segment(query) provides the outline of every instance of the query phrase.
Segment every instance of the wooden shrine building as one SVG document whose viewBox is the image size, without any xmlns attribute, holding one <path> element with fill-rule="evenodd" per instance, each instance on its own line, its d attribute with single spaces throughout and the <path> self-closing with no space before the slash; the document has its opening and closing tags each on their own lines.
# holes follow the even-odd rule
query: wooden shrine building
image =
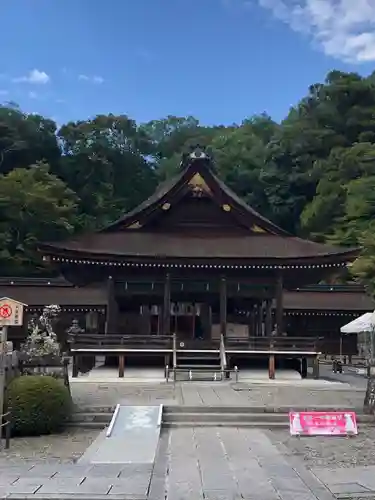
<svg viewBox="0 0 375 500">
<path fill-rule="evenodd" d="M 283 292 L 319 282 L 346 267 L 357 256 L 357 250 L 336 248 L 298 238 L 287 233 L 245 203 L 217 177 L 212 159 L 198 148 L 183 158 L 178 175 L 162 184 L 150 198 L 115 222 L 101 231 L 76 237 L 64 242 L 39 244 L 45 260 L 58 268 L 67 281 L 83 290 L 96 289 L 107 295 L 104 330 L 94 339 L 83 334 L 72 343 L 72 351 L 88 355 L 96 352 L 95 342 L 99 343 L 98 352 L 119 355 L 120 373 L 124 370 L 124 358 L 139 352 L 153 354 L 164 353 L 169 366 L 177 367 L 179 355 L 189 353 L 190 358 L 207 352 L 217 353 L 222 371 L 237 357 L 265 356 L 269 358 L 270 377 L 274 377 L 275 357 L 315 358 L 320 352 L 317 341 L 307 334 L 302 323 L 300 332 L 289 331 L 284 313 Z"/>
</svg>

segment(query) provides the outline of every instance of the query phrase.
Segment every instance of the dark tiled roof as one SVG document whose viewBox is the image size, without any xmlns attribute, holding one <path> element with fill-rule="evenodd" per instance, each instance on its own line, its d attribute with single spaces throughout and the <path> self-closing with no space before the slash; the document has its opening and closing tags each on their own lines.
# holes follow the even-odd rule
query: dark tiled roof
<svg viewBox="0 0 375 500">
<path fill-rule="evenodd" d="M 283 230 L 262 216 L 242 200 L 224 183 L 213 173 L 207 160 L 191 160 L 178 175 L 162 184 L 151 197 L 116 222 L 100 232 L 86 235 L 60 243 L 46 243 L 39 246 L 44 253 L 64 252 L 64 250 L 78 252 L 107 259 L 112 257 L 123 258 L 133 257 L 218 259 L 222 258 L 245 259 L 293 259 L 335 256 L 355 256 L 354 250 L 335 248 L 290 236 Z M 127 229 L 123 227 L 137 218 L 142 219 L 141 215 L 143 211 L 147 220 L 148 212 L 153 213 L 167 196 L 172 197 L 183 192 L 183 188 L 191 179 L 195 173 L 199 173 L 209 186 L 217 203 L 233 204 L 237 209 L 233 210 L 249 230 L 248 236 L 228 236 L 214 237 L 208 234 L 205 238 L 189 237 L 182 232 L 176 235 L 166 233 L 151 233 L 146 230 L 147 225 L 142 221 L 143 229 Z M 267 234 L 253 234 L 251 227 L 258 224 L 266 229 Z"/>
<path fill-rule="evenodd" d="M 332 247 L 294 237 L 284 237 L 269 235 L 199 237 L 187 235 L 145 232 L 141 230 L 129 231 L 105 233 L 95 233 L 53 245 L 52 247 L 75 252 L 81 252 L 95 256 L 139 257 L 146 257 L 151 256 L 161 258 L 217 258 L 250 259 L 297 259 L 303 257 L 321 257 L 339 254 L 344 255 L 350 251 L 340 248 Z M 48 245 L 45 249 L 48 253 Z"/>
<path fill-rule="evenodd" d="M 152 195 L 140 204 L 130 211 L 126 213 L 119 219 L 102 230 L 102 232 L 105 232 L 113 230 L 113 228 L 124 225 L 127 221 L 133 218 L 138 214 L 150 207 L 154 204 L 159 202 L 168 192 L 180 182 L 186 172 L 183 171 L 178 174 L 166 180 L 160 184 Z"/>
</svg>

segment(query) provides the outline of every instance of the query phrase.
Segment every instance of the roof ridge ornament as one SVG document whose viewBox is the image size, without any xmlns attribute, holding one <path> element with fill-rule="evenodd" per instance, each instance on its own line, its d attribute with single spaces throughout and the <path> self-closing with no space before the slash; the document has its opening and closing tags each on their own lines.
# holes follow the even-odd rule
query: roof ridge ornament
<svg viewBox="0 0 375 500">
<path fill-rule="evenodd" d="M 213 160 L 212 155 L 207 152 L 206 148 L 198 144 L 191 146 L 187 152 L 183 152 L 181 160 L 180 165 L 182 169 L 186 168 L 191 162 L 198 160 L 206 160 L 209 164 L 212 169 L 213 165 Z"/>
</svg>

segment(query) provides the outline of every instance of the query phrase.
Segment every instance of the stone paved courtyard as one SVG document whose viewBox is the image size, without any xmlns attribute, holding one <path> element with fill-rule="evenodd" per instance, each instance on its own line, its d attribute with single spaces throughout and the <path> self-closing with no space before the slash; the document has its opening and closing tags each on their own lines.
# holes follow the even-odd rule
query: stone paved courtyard
<svg viewBox="0 0 375 500">
<path fill-rule="evenodd" d="M 144 405 L 160 404 L 193 406 L 197 405 L 260 406 L 315 406 L 334 405 L 362 409 L 364 393 L 361 389 L 353 388 L 346 384 L 333 384 L 322 381 L 306 381 L 306 383 L 272 384 L 256 385 L 216 383 L 199 383 L 191 382 L 175 384 L 171 383 L 149 384 L 105 383 L 74 382 L 71 387 L 72 395 L 75 403 L 78 407 L 103 406 L 115 406 L 120 400 L 127 404 Z"/>
<path fill-rule="evenodd" d="M 297 439 L 290 437 L 287 429 L 264 430 L 251 428 L 209 427 L 175 428 L 163 431 L 154 468 L 145 465 L 81 466 L 73 463 L 97 436 L 99 430 L 71 429 L 59 435 L 13 440 L 10 450 L 0 452 L 0 498 L 73 499 L 171 500 L 329 500 L 343 498 L 354 500 L 375 498 L 375 450 L 375 427 L 360 427 L 360 435 L 351 439 L 314 437 Z M 247 386 L 243 384 L 151 384 L 140 385 L 116 383 L 112 384 L 76 383 L 72 384 L 72 395 L 78 408 L 83 409 L 93 406 L 112 407 L 121 400 L 126 404 L 160 404 L 194 406 L 266 406 L 275 408 L 285 406 L 320 406 L 361 407 L 364 395 L 362 391 L 343 384 L 270 384 Z"/>
</svg>

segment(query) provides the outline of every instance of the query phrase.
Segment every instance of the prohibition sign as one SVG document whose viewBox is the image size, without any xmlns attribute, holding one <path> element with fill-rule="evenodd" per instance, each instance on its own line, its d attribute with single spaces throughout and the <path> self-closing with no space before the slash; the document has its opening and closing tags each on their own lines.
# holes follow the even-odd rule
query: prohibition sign
<svg viewBox="0 0 375 500">
<path fill-rule="evenodd" d="M 12 315 L 12 307 L 8 304 L 4 304 L 4 305 L 0 307 L 0 318 L 7 319 Z"/>
</svg>

